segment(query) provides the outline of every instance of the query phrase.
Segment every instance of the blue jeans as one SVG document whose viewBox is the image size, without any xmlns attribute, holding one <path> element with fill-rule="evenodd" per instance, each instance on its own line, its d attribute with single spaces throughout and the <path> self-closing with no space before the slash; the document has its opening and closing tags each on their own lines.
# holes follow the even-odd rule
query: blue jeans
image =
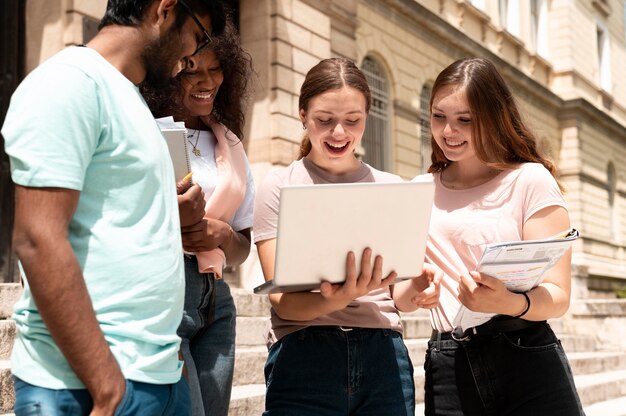
<svg viewBox="0 0 626 416">
<path fill-rule="evenodd" d="M 425 416 L 452 416 L 529 416 L 573 416 L 584 415 L 575 387 L 571 370 L 562 346 L 549 325 L 543 321 L 522 330 L 486 336 L 476 336 L 465 342 L 460 342 L 450 339 L 429 341 L 424 367 L 426 372 L 425 385 Z"/>
<path fill-rule="evenodd" d="M 213 274 L 203 274 L 198 272 L 198 267 L 195 257 L 189 258 L 185 257 L 185 267 L 186 283 L 184 313 L 181 324 L 177 331 L 182 340 L 181 349 L 186 368 L 191 397 L 193 416 L 227 416 L 229 407 L 234 370 L 235 348 L 236 310 L 229 286 L 221 279 L 215 280 Z"/>
<path fill-rule="evenodd" d="M 348 415 L 371 416 L 390 415 L 396 416 L 405 415 L 414 416 L 415 398 L 415 389 L 413 377 L 413 367 L 401 335 L 396 331 L 385 329 L 354 329 L 345 331 L 338 327 L 309 327 L 283 337 L 271 347 L 265 367 L 265 375 L 267 388 L 265 416 L 321 416 Z"/>
<path fill-rule="evenodd" d="M 182 379 L 176 384 L 159 385 L 127 380 L 125 395 L 115 411 L 115 416 L 179 416 L 190 415 L 190 403 L 189 392 L 186 381 Z M 16 397 L 14 411 L 16 416 L 76 416 L 89 415 L 93 405 L 89 392 L 85 389 L 68 389 L 54 390 L 36 386 L 25 382 L 14 376 L 14 382 Z"/>
</svg>

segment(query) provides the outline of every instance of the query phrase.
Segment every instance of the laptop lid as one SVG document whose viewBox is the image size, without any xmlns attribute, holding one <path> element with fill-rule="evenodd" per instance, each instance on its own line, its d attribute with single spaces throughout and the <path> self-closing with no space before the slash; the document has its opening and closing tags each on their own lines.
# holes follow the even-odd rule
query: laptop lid
<svg viewBox="0 0 626 416">
<path fill-rule="evenodd" d="M 422 271 L 425 248 L 434 195 L 432 176 L 418 182 L 328 184 L 286 186 L 281 189 L 276 247 L 275 270 L 273 281 L 255 289 L 255 293 L 284 292 L 317 289 L 322 281 L 337 283 L 345 281 L 345 264 L 348 251 L 355 252 L 358 267 L 363 249 L 370 247 L 374 254 L 383 256 L 383 277 L 396 270 L 399 280 L 419 276 Z"/>
</svg>

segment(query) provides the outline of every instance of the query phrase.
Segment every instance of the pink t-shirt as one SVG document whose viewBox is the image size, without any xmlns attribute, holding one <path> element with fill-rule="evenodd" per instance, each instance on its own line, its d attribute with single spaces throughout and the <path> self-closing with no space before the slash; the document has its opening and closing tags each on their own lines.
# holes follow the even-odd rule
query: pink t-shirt
<svg viewBox="0 0 626 416">
<path fill-rule="evenodd" d="M 323 170 L 305 158 L 294 162 L 288 166 L 268 173 L 258 191 L 256 198 L 254 212 L 254 243 L 276 238 L 280 189 L 287 185 L 367 182 L 396 182 L 403 181 L 400 177 L 389 173 L 377 170 L 363 162 L 359 170 L 346 175 L 337 176 Z M 328 314 L 311 321 L 293 321 L 281 319 L 272 308 L 271 315 L 271 325 L 266 334 L 266 340 L 269 346 L 279 339 L 288 334 L 309 326 L 327 325 L 372 328 L 385 328 L 402 332 L 399 315 L 388 288 L 373 291 L 366 295 L 356 299 L 349 305 L 345 309 Z"/>
<path fill-rule="evenodd" d="M 444 276 L 441 286 L 440 305 L 431 311 L 432 326 L 439 331 L 451 331 L 453 327 L 452 322 L 460 306 L 458 298 L 458 288 L 460 276 L 474 270 L 487 244 L 509 241 L 521 240 L 523 225 L 532 215 L 544 208 L 551 206 L 565 206 L 565 202 L 556 182 L 548 170 L 538 163 L 525 163 L 516 169 L 504 171 L 487 183 L 469 189 L 455 190 L 447 188 L 441 183 L 440 174 L 434 174 L 436 189 L 425 259 L 443 270 Z"/>
</svg>

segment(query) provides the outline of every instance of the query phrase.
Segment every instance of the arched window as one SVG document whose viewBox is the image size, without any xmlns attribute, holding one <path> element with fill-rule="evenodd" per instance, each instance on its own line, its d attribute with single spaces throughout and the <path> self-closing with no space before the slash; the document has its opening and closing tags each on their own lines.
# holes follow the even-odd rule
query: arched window
<svg viewBox="0 0 626 416">
<path fill-rule="evenodd" d="M 363 160 L 375 168 L 382 170 L 388 170 L 390 165 L 388 151 L 390 143 L 389 122 L 389 94 L 387 78 L 380 64 L 370 57 L 366 57 L 363 61 L 361 68 L 367 79 L 372 95 L 372 102 L 362 143 L 365 153 Z"/>
<path fill-rule="evenodd" d="M 420 150 L 421 164 L 420 169 L 421 173 L 426 173 L 431 164 L 431 155 L 432 151 L 430 121 L 430 110 L 429 105 L 432 87 L 428 85 L 423 85 L 420 97 Z"/>
<path fill-rule="evenodd" d="M 611 234 L 611 239 L 616 240 L 619 234 L 618 211 L 615 205 L 615 199 L 617 186 L 616 173 L 615 168 L 612 162 L 609 162 L 607 169 L 607 187 L 608 197 L 610 230 Z"/>
</svg>

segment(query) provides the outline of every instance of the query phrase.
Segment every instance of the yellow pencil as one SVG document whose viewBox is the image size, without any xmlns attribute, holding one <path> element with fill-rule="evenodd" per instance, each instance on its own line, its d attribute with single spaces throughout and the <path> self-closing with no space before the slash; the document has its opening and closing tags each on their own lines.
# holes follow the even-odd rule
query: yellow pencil
<svg viewBox="0 0 626 416">
<path fill-rule="evenodd" d="M 186 182 L 192 177 L 193 173 L 191 170 L 189 173 L 185 175 L 181 182 Z"/>
</svg>

